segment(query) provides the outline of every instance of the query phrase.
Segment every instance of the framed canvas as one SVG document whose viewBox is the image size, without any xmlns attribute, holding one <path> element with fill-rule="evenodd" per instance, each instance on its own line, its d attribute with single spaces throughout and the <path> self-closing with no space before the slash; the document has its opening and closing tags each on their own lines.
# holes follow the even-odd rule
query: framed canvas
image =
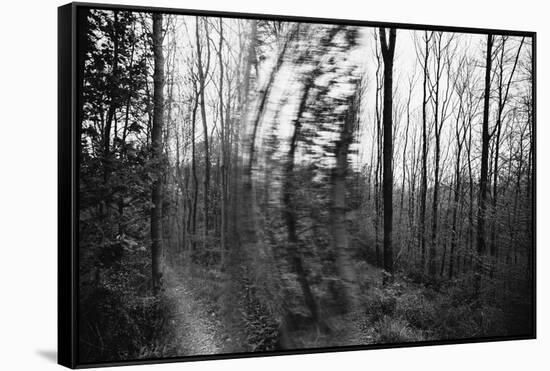
<svg viewBox="0 0 550 371">
<path fill-rule="evenodd" d="M 59 124 L 59 233 L 59 364 L 73 368 L 443 344 L 535 338 L 536 116 L 536 34 L 532 32 L 111 5 L 72 3 L 59 8 Z"/>
</svg>

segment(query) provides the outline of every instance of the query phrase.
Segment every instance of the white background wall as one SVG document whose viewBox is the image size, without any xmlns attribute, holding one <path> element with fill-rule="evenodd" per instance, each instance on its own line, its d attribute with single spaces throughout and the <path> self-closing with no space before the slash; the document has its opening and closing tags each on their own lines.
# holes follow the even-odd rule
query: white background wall
<svg viewBox="0 0 550 371">
<path fill-rule="evenodd" d="M 1 4 L 0 35 L 0 339 L 0 370 L 48 370 L 61 368 L 55 364 L 56 338 L 56 189 L 57 185 L 56 102 L 56 56 L 57 6 L 64 3 L 58 0 L 11 1 Z M 457 0 L 453 1 L 403 0 L 368 1 L 348 0 L 323 1 L 319 0 L 186 0 L 138 0 L 134 1 L 112 0 L 124 4 L 306 16 L 445 25 L 527 30 L 538 32 L 537 84 L 538 88 L 537 152 L 538 162 L 538 229 L 538 340 L 522 341 L 306 355 L 131 367 L 126 370 L 278 370 L 443 370 L 502 370 L 543 369 L 550 351 L 550 333 L 548 315 L 550 261 L 546 249 L 549 238 L 545 211 L 550 209 L 548 192 L 544 188 L 550 183 L 549 152 L 550 129 L 545 122 L 548 111 L 547 99 L 544 91 L 549 85 L 546 68 L 549 64 L 549 21 L 545 2 L 532 0 L 510 1 Z"/>
</svg>

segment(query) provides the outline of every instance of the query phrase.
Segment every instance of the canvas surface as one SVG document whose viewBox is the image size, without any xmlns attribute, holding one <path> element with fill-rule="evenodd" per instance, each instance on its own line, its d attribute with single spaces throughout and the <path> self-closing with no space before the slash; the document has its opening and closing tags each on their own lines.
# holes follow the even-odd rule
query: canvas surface
<svg viewBox="0 0 550 371">
<path fill-rule="evenodd" d="M 528 337 L 533 335 L 533 190 L 534 169 L 533 40 L 530 35 L 476 33 L 225 17 L 82 8 L 77 12 L 78 116 L 79 134 L 78 195 L 78 359 L 82 364 L 177 357 L 429 342 Z"/>
</svg>

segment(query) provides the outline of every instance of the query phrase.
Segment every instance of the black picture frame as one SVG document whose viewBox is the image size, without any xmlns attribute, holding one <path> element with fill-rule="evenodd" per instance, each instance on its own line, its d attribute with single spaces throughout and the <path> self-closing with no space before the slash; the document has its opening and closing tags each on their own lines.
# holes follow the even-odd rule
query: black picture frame
<svg viewBox="0 0 550 371">
<path fill-rule="evenodd" d="M 536 184 L 536 129 L 537 125 L 536 66 L 537 33 L 530 31 L 445 26 L 342 19 L 319 18 L 266 14 L 260 14 L 153 7 L 74 2 L 58 7 L 58 363 L 69 368 L 83 368 L 179 362 L 300 354 L 439 345 L 536 339 Z M 493 34 L 530 37 L 533 41 L 533 72 L 534 76 L 533 91 L 533 165 L 534 169 L 532 217 L 533 223 L 533 251 L 532 274 L 533 294 L 532 333 L 518 336 L 492 337 L 430 341 L 421 341 L 413 343 L 380 344 L 243 353 L 202 355 L 198 356 L 180 356 L 171 358 L 128 360 L 112 362 L 88 363 L 81 363 L 78 356 L 78 223 L 78 178 L 80 134 L 80 128 L 78 124 L 79 102 L 77 55 L 79 42 L 77 22 L 77 12 L 82 8 L 108 10 L 125 10 L 155 13 L 249 19 L 289 21 L 308 23 L 335 24 L 375 27 L 394 27 L 400 29 L 441 31 L 480 34 Z"/>
</svg>

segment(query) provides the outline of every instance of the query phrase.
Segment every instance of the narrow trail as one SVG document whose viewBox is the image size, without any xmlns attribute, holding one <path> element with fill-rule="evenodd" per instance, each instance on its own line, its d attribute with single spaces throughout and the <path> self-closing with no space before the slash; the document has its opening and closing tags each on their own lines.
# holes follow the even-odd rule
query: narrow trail
<svg viewBox="0 0 550 371">
<path fill-rule="evenodd" d="M 223 353 L 223 349 L 217 341 L 222 338 L 217 333 L 218 324 L 211 318 L 207 306 L 201 302 L 175 271 L 169 268 L 165 269 L 166 287 L 166 295 L 174 302 L 174 312 L 171 319 L 171 325 L 175 327 L 178 355 L 202 355 Z"/>
</svg>

